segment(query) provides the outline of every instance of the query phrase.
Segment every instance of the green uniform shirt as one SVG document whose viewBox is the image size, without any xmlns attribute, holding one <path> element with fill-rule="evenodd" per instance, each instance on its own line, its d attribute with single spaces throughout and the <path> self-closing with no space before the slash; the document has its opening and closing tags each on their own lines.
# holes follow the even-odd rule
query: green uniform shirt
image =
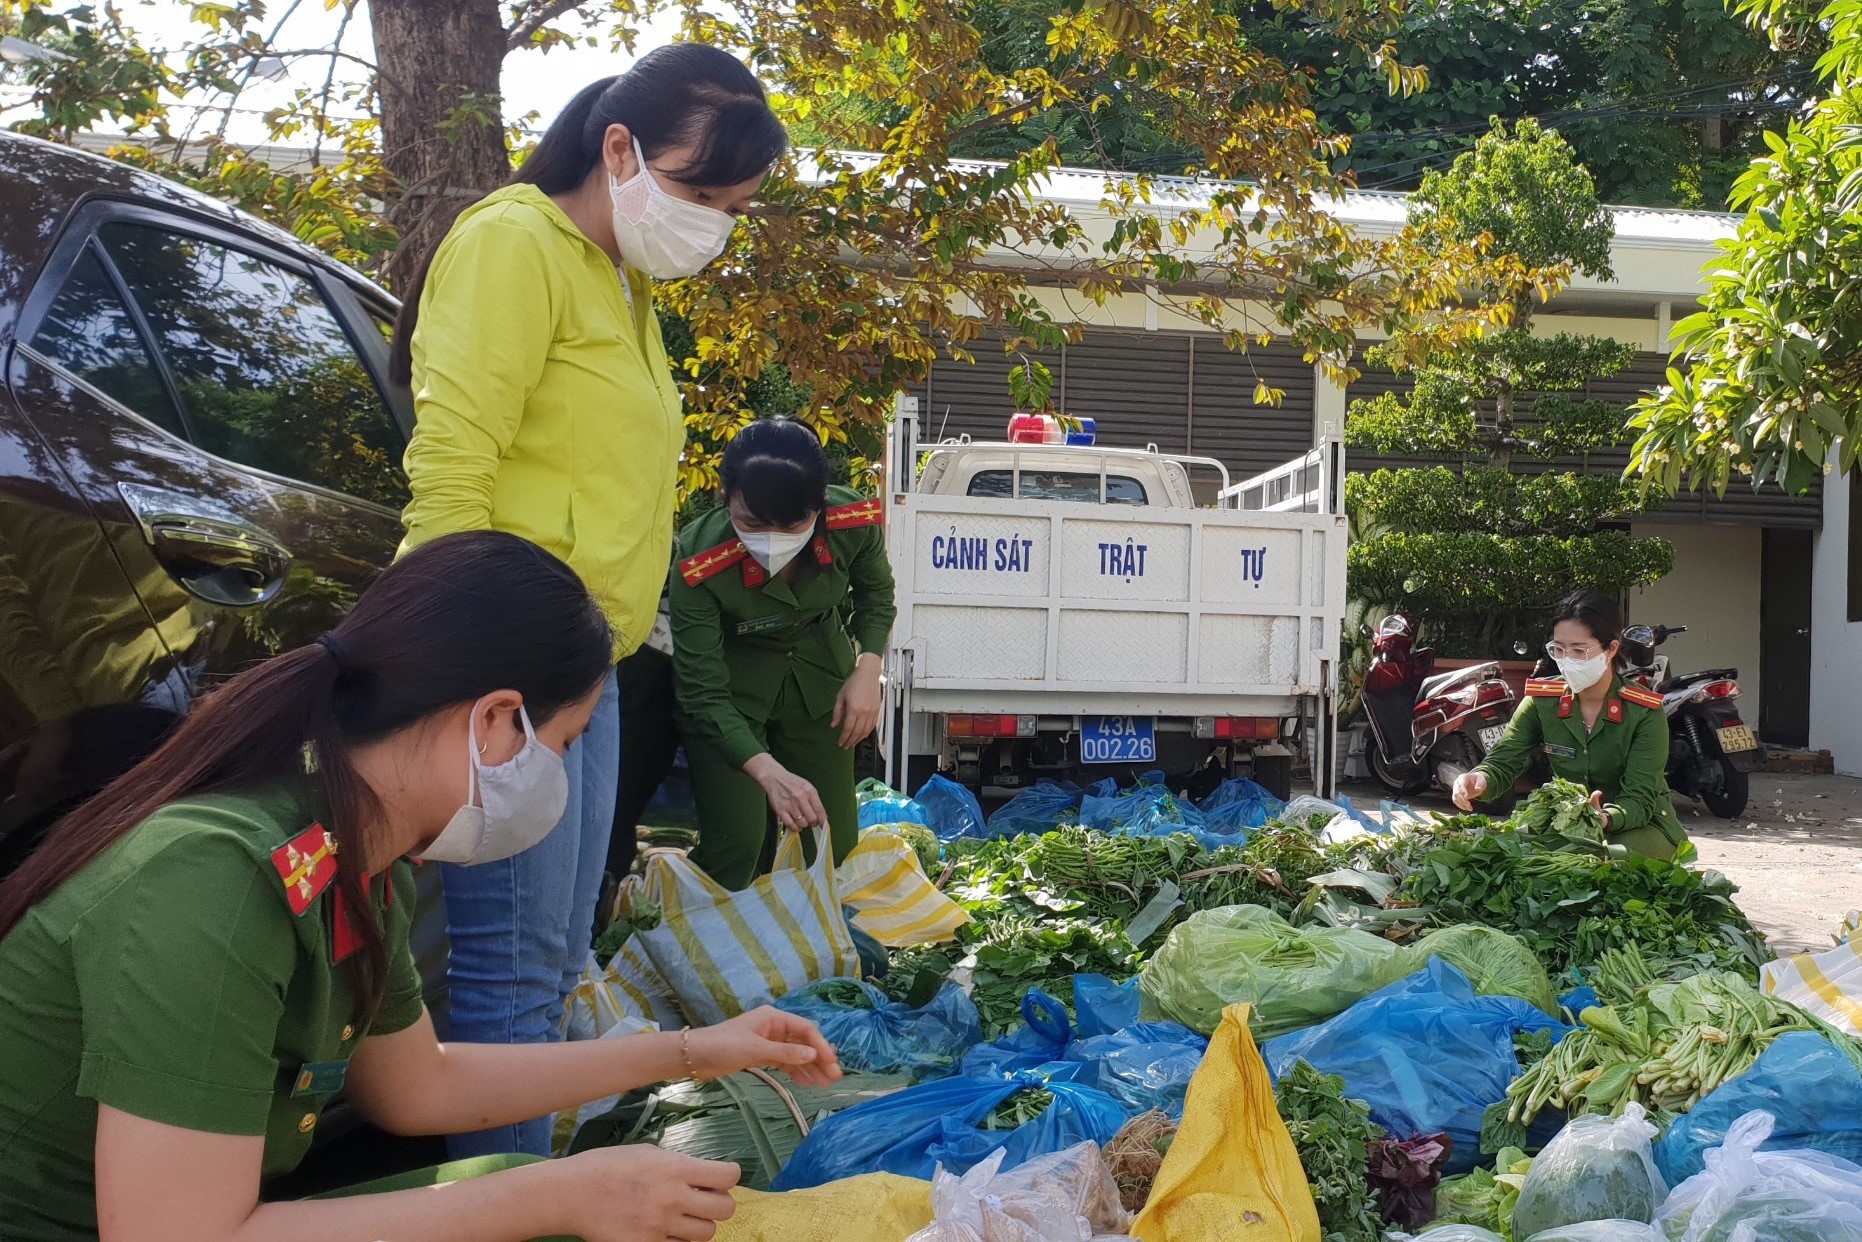
<svg viewBox="0 0 1862 1242">
<path fill-rule="evenodd" d="M 1607 701 L 1592 730 L 1586 731 L 1581 708 L 1562 678 L 1534 679 L 1500 742 L 1477 769 L 1487 777 L 1486 801 L 1498 799 L 1509 793 L 1537 756 L 1543 754 L 1555 776 L 1603 792 L 1612 841 L 1638 834 L 1648 842 L 1650 829 L 1674 846 L 1686 841 L 1665 776 L 1669 752 L 1669 729 L 1657 695 L 1615 678 Z"/>
<path fill-rule="evenodd" d="M 858 653 L 883 654 L 896 613 L 893 579 L 887 557 L 879 504 L 847 488 L 833 487 L 816 541 L 797 556 L 794 583 L 764 573 L 736 538 L 727 509 L 717 508 L 688 523 L 678 537 L 679 563 L 672 574 L 669 597 L 678 698 L 684 723 L 694 736 L 714 744 L 737 767 L 764 750 L 746 721 L 766 721 L 783 688 L 792 679 L 811 717 L 827 720 Z"/>
<path fill-rule="evenodd" d="M 96 1238 L 94 1146 L 98 1104 L 189 1130 L 265 1137 L 263 1174 L 287 1172 L 303 1159 L 323 1108 L 340 1085 L 341 1070 L 363 1036 L 404 1030 L 422 1015 L 421 982 L 407 943 L 415 900 L 411 866 L 397 862 L 385 901 L 383 880 L 374 885 L 389 950 L 390 978 L 373 1026 L 364 1031 L 350 964 L 333 964 L 334 889 L 328 867 L 290 895 L 273 854 L 316 823 L 310 789 L 296 784 L 246 796 L 212 796 L 178 802 L 152 816 L 34 909 L 0 943 L 0 1235 L 8 1240 Z M 301 1082 L 305 1067 L 317 1067 L 315 1083 Z"/>
</svg>

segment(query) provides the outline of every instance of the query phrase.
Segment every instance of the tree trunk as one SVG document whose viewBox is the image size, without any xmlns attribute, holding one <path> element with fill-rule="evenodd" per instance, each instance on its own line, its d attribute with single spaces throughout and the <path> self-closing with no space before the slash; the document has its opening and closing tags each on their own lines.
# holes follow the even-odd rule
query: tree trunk
<svg viewBox="0 0 1862 1242">
<path fill-rule="evenodd" d="M 372 0 L 369 6 L 378 66 L 384 164 L 401 186 L 401 196 L 388 207 L 388 218 L 398 231 L 401 243 L 384 270 L 385 282 L 398 291 L 407 291 L 458 212 L 504 181 L 510 170 L 501 113 L 500 71 L 506 43 L 498 0 Z"/>
</svg>

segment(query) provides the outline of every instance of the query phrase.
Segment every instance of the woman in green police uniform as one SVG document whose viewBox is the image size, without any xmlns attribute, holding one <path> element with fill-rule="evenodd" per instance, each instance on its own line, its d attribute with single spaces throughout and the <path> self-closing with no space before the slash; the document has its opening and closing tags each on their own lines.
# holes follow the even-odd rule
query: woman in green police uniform
<svg viewBox="0 0 1862 1242">
<path fill-rule="evenodd" d="M 1669 750 L 1669 731 L 1659 695 L 1627 682 L 1615 672 L 1623 618 L 1616 602 L 1595 593 L 1577 593 L 1562 601 L 1554 613 L 1553 637 L 1546 650 L 1560 669 L 1560 677 L 1528 681 L 1527 694 L 1500 742 L 1482 764 L 1457 779 L 1452 793 L 1457 807 L 1471 811 L 1473 803 L 1505 796 L 1538 754 L 1543 754 L 1555 776 L 1590 787 L 1593 803 L 1605 815 L 1607 840 L 1635 852 L 1666 859 L 1692 848 L 1676 815 L 1665 774 Z"/>
<path fill-rule="evenodd" d="M 875 729 L 881 704 L 883 653 L 896 612 L 879 503 L 828 483 L 829 463 L 814 432 L 792 420 L 774 417 L 748 425 L 726 448 L 721 465 L 722 505 L 682 529 L 669 597 L 677 693 L 701 836 L 691 858 L 722 885 L 740 889 L 754 879 L 765 857 L 768 815 L 784 830 L 797 831 L 827 824 L 837 860 L 854 846 L 858 828 L 853 749 Z"/>
<path fill-rule="evenodd" d="M 340 1090 L 362 1115 L 394 1134 L 444 1134 L 512 1124 L 664 1079 L 780 1064 L 805 1083 L 838 1077 L 835 1056 L 811 1024 L 767 1008 L 708 1029 L 561 1045 L 439 1044 L 425 1011 L 407 937 L 415 902 L 409 861 L 445 842 L 447 854 L 491 861 L 529 848 L 560 819 L 568 789 L 561 755 L 586 725 L 611 667 L 612 633 L 588 591 L 562 561 L 511 534 L 477 532 L 436 538 L 385 572 L 333 635 L 249 670 L 206 697 L 163 748 L 68 817 L 0 891 L 0 1233 L 8 1242 L 92 1238 L 146 1242 L 507 1241 L 551 1234 L 607 1240 L 707 1239 L 730 1211 L 736 1168 L 645 1147 L 618 1147 L 549 1162 L 498 1156 L 398 1179 L 408 1187 L 315 1202 L 260 1202 L 264 1178 L 291 1170 L 307 1152 L 324 1106 Z"/>
</svg>

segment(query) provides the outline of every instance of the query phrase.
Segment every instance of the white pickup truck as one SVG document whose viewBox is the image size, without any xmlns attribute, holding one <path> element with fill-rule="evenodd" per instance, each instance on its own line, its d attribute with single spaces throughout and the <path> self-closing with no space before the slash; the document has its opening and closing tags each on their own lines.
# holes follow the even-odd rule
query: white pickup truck
<svg viewBox="0 0 1862 1242">
<path fill-rule="evenodd" d="M 920 447 L 916 398 L 900 397 L 885 466 L 886 522 L 900 609 L 887 659 L 889 709 L 882 718 L 881 751 L 889 784 L 913 790 L 939 769 L 988 797 L 1005 797 L 1043 777 L 1087 782 L 1162 768 L 1174 787 L 1200 793 L 1229 775 L 1248 774 L 1281 797 L 1291 793 L 1294 752 L 1302 749 L 1321 793 L 1332 792 L 1338 657 L 1344 606 L 1346 527 L 1342 504 L 1343 450 L 1333 432 L 1297 461 L 1231 487 L 1225 467 L 1212 459 L 1085 445 L 955 441 Z M 1216 507 L 1196 507 L 1190 471 L 1213 471 Z"/>
</svg>

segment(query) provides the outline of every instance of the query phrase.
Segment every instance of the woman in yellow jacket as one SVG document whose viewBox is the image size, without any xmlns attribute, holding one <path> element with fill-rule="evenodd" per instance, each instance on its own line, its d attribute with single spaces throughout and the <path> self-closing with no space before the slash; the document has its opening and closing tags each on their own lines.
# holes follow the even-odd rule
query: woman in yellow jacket
<svg viewBox="0 0 1862 1242">
<path fill-rule="evenodd" d="M 613 624 L 617 660 L 641 646 L 653 622 L 672 542 L 676 462 L 685 441 L 680 403 L 652 305 L 652 280 L 692 276 L 719 255 L 787 141 L 759 83 L 745 66 L 721 50 L 688 42 L 655 49 L 624 75 L 597 81 L 574 98 L 509 184 L 463 212 L 431 259 L 396 331 L 397 366 L 413 383 L 417 425 L 405 460 L 412 493 L 404 551 L 443 534 L 486 527 L 519 535 L 560 556 L 580 575 Z M 585 963 L 614 811 L 620 747 L 618 697 L 611 675 L 585 735 L 566 755 L 571 795 L 563 821 L 541 843 L 509 860 L 475 866 L 441 856 L 451 954 L 449 974 L 452 1035 L 478 1043 L 536 1043 L 555 1039 L 562 1003 Z M 453 1157 L 549 1150 L 546 1120 L 452 1139 Z"/>
</svg>

